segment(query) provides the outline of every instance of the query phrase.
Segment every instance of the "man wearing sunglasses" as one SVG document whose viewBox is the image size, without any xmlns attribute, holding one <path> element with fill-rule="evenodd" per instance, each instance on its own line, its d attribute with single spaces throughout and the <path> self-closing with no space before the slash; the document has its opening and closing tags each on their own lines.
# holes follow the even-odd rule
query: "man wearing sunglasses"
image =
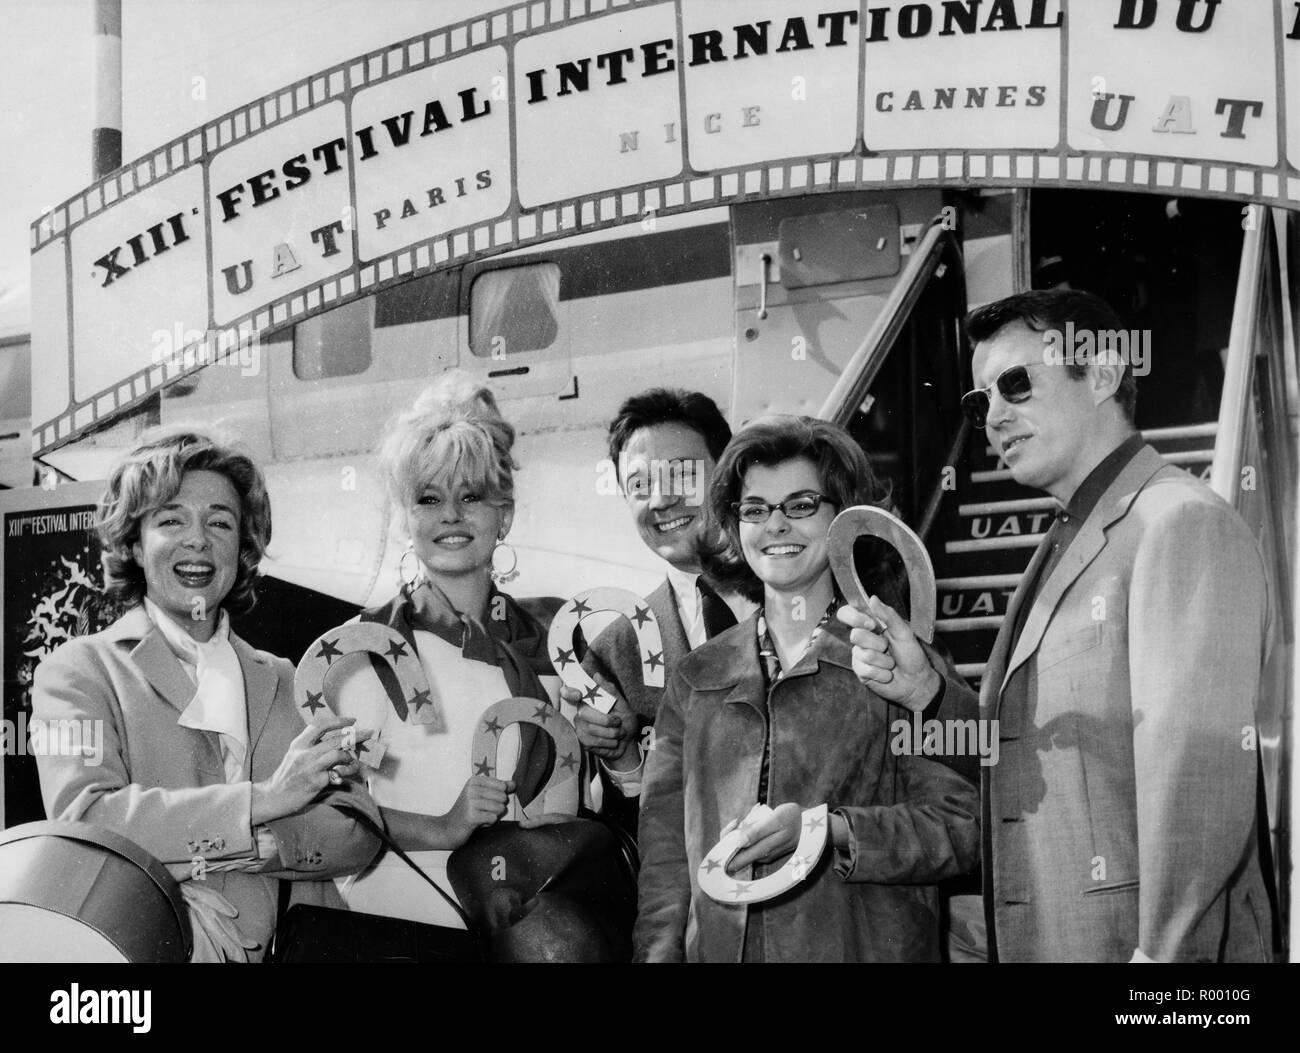
<svg viewBox="0 0 1300 1053">
<path fill-rule="evenodd" d="M 1246 523 L 1202 482 L 1163 461 L 1134 428 L 1135 384 L 1120 355 L 1062 362 L 1060 333 L 1118 332 L 1120 323 L 1105 302 L 1085 292 L 1026 292 L 975 310 L 967 320 L 975 385 L 962 405 L 1019 482 L 1048 492 L 1060 507 L 1010 603 L 985 671 L 979 703 L 981 719 L 999 721 L 1000 762 L 982 770 L 983 913 L 990 961 L 1099 961 L 1270 960 L 1271 912 L 1257 849 L 1255 707 L 1267 637 L 1266 587 L 1261 555 Z M 855 625 L 855 671 L 878 692 L 905 699 L 934 689 L 934 674 L 903 620 L 881 604 L 879 633 L 847 609 L 840 616 Z M 972 700 L 952 689 L 934 708 L 967 713 Z"/>
</svg>

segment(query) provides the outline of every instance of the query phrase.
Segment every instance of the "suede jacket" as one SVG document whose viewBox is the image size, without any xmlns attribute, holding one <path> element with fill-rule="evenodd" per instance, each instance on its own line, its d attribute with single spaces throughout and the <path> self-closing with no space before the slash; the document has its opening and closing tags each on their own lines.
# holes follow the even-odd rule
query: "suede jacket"
<svg viewBox="0 0 1300 1053">
<path fill-rule="evenodd" d="M 677 668 L 660 708 L 643 791 L 640 820 L 641 874 L 635 949 L 637 961 L 742 961 L 748 925 L 760 925 L 765 961 L 938 961 L 940 944 L 937 882 L 970 870 L 979 861 L 978 787 L 954 770 L 926 757 L 894 754 L 891 727 L 910 716 L 864 687 L 852 672 L 848 628 L 833 620 L 824 626 L 805 655 L 768 689 L 760 664 L 755 615 L 693 651 Z M 825 803 L 845 818 L 852 834 L 846 851 L 829 845 L 804 880 L 782 896 L 755 907 L 714 902 L 698 889 L 696 870 L 730 819 L 743 818 L 758 799 L 765 744 L 771 735 L 767 805 L 795 802 L 806 808 Z M 757 875 L 741 870 L 734 875 L 745 880 Z"/>
</svg>

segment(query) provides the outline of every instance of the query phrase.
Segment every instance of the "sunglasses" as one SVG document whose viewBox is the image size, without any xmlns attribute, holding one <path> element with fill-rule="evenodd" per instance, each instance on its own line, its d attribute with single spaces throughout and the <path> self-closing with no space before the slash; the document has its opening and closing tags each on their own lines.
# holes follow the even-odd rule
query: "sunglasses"
<svg viewBox="0 0 1300 1053">
<path fill-rule="evenodd" d="M 1031 369 L 1046 365 L 1042 363 L 1013 365 L 1005 370 L 988 387 L 975 389 L 962 396 L 961 407 L 968 420 L 976 429 L 983 429 L 986 425 L 992 392 L 995 387 L 1005 402 L 1016 404 L 1025 402 L 1032 395 Z"/>
</svg>

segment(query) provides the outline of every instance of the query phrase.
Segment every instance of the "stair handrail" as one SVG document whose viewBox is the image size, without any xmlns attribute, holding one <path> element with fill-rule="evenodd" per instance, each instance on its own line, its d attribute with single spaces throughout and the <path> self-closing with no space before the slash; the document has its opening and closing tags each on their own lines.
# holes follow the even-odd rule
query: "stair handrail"
<svg viewBox="0 0 1300 1053">
<path fill-rule="evenodd" d="M 1245 232 L 1233 310 L 1210 482 L 1212 489 L 1237 509 L 1240 505 L 1241 495 L 1239 483 L 1247 443 L 1246 436 L 1252 417 L 1250 410 L 1255 358 L 1255 321 L 1263 293 L 1264 254 L 1266 245 L 1265 232 L 1268 226 L 1267 222 L 1254 224 Z"/>
<path fill-rule="evenodd" d="M 938 518 L 945 492 L 945 474 L 949 468 L 954 468 L 966 445 L 972 430 L 970 422 L 963 415 L 958 429 L 946 452 L 939 476 L 927 500 L 917 532 L 922 541 L 927 541 L 931 530 Z"/>
<path fill-rule="evenodd" d="M 951 240 L 946 224 L 947 217 L 941 214 L 935 217 L 914 249 L 901 277 L 891 290 L 883 307 L 857 349 L 846 364 L 819 411 L 818 417 L 843 427 L 847 426 L 853 414 L 863 402 L 883 363 L 930 279 L 938 269 Z"/>
</svg>

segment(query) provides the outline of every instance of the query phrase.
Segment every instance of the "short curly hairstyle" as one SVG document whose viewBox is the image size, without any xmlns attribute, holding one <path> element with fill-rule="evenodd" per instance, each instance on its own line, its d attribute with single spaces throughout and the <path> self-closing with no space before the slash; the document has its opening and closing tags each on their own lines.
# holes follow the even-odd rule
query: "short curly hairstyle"
<svg viewBox="0 0 1300 1053">
<path fill-rule="evenodd" d="M 450 488 L 458 480 L 481 492 L 488 502 L 502 508 L 514 504 L 513 472 L 519 468 L 511 454 L 515 436 L 514 427 L 503 418 L 491 391 L 462 370 L 448 370 L 420 395 L 413 407 L 392 419 L 377 449 L 378 464 L 391 500 L 398 508 L 410 508 L 430 482 Z"/>
<path fill-rule="evenodd" d="M 148 432 L 113 469 L 98 508 L 96 526 L 101 544 L 107 594 L 127 607 L 140 603 L 146 592 L 145 574 L 133 555 L 132 546 L 141 540 L 141 523 L 147 514 L 170 501 L 177 493 L 187 472 L 204 470 L 219 473 L 229 480 L 240 500 L 240 543 L 236 579 L 222 606 L 235 615 L 253 608 L 259 567 L 272 533 L 271 507 L 264 476 L 249 454 L 236 444 L 187 428 L 173 428 Z"/>
<path fill-rule="evenodd" d="M 888 506 L 889 490 L 875 474 L 865 453 L 844 429 L 828 422 L 806 416 L 771 415 L 756 419 L 735 434 L 715 468 L 710 486 L 709 515 L 726 539 L 731 554 L 741 554 L 738 518 L 733 506 L 740 499 L 746 473 L 756 465 L 768 467 L 802 457 L 816 466 L 823 493 L 839 510 L 858 505 Z M 757 579 L 745 564 L 745 582 L 738 583 L 751 598 L 756 592 Z"/>
</svg>

